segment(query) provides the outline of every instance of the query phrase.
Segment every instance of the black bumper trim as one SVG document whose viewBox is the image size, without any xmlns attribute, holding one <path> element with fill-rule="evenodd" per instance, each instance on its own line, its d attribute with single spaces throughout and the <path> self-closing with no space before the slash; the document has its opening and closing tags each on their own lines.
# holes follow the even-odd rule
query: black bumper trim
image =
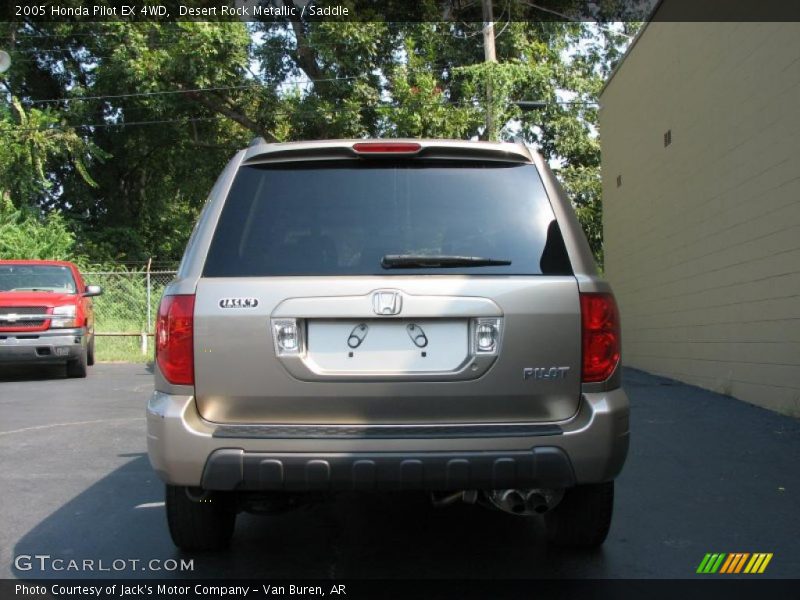
<svg viewBox="0 0 800 600">
<path fill-rule="evenodd" d="M 565 488 L 575 485 L 575 478 L 569 458 L 559 447 L 537 447 L 527 451 L 379 453 L 247 453 L 240 449 L 219 449 L 207 459 L 202 480 L 202 488 L 210 490 L 314 491 L 323 490 L 426 490 L 497 489 L 519 487 L 540 487 Z"/>
<path fill-rule="evenodd" d="M 267 439 L 305 438 L 345 439 L 436 438 L 505 437 L 526 437 L 559 435 L 564 433 L 559 426 L 550 424 L 483 424 L 481 425 L 386 425 L 381 426 L 335 425 L 220 425 L 213 432 L 214 438 Z"/>
</svg>

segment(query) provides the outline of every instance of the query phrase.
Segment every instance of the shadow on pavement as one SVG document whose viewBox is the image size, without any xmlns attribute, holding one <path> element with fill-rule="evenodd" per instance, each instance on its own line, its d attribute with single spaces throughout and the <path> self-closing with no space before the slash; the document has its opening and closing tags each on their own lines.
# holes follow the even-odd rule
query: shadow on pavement
<svg viewBox="0 0 800 600">
<path fill-rule="evenodd" d="M 211 578 L 504 578 L 602 576 L 604 569 L 603 551 L 586 554 L 564 554 L 545 546 L 541 523 L 473 506 L 459 505 L 438 509 L 431 506 L 426 495 L 411 493 L 362 495 L 340 494 L 321 504 L 276 516 L 253 516 L 240 513 L 233 543 L 227 552 L 191 555 L 176 550 L 169 539 L 163 505 L 163 486 L 152 471 L 146 455 L 133 455 L 131 460 L 56 510 L 20 539 L 14 549 L 14 556 L 47 554 L 54 558 L 95 561 L 95 571 L 49 571 L 12 569 L 14 576 L 28 578 L 126 577 Z M 194 569 L 190 572 L 147 571 L 146 563 L 152 559 L 164 560 L 194 558 Z M 110 570 L 115 559 L 127 560 L 124 570 L 98 571 L 97 564 L 100 559 Z M 141 561 L 131 570 L 129 559 Z"/>
<path fill-rule="evenodd" d="M 95 572 L 12 571 L 17 577 L 68 577 L 319 578 L 603 578 L 693 578 L 699 563 L 707 552 L 772 552 L 775 557 L 763 577 L 796 578 L 800 568 L 800 514 L 797 510 L 800 486 L 800 422 L 712 392 L 633 370 L 625 370 L 625 386 L 632 402 L 630 455 L 616 486 L 615 518 L 604 549 L 593 554 L 562 551 L 545 546 L 541 523 L 462 504 L 435 510 L 422 494 L 340 495 L 313 507 L 271 517 L 240 515 L 233 544 L 227 552 L 190 556 L 181 555 L 169 540 L 163 506 L 163 488 L 143 452 L 145 438 L 142 411 L 150 385 L 144 368 L 102 367 L 95 377 L 72 387 L 57 381 L 7 386 L 20 397 L 0 403 L 17 430 L 40 424 L 33 417 L 57 415 L 64 422 L 88 420 L 82 425 L 34 429 L 37 434 L 17 433 L 6 439 L 3 488 L 15 491 L 3 501 L 4 526 L 25 522 L 0 549 L 8 554 L 48 554 L 55 558 L 102 561 L 108 569 L 114 559 L 139 559 L 139 570 Z M 193 572 L 140 571 L 147 560 L 194 558 Z M 101 417 L 109 419 L 101 424 L 88 421 Z"/>
<path fill-rule="evenodd" d="M 63 364 L 11 365 L 4 365 L 0 364 L 0 382 L 25 381 L 38 381 L 50 379 L 64 379 L 67 377 L 66 372 L 66 366 Z"/>
</svg>

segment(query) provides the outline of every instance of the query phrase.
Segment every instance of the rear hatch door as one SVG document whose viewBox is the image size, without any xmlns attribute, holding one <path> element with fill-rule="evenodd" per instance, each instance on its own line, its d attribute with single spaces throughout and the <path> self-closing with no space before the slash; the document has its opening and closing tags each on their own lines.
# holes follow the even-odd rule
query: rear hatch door
<svg viewBox="0 0 800 600">
<path fill-rule="evenodd" d="M 196 292 L 195 313 L 195 374 L 197 406 L 205 419 L 223 423 L 342 424 L 510 423 L 564 420 L 576 412 L 580 391 L 580 311 L 578 290 L 555 219 L 534 165 L 508 161 L 415 159 L 341 160 L 245 165 L 239 171 L 222 212 Z"/>
</svg>

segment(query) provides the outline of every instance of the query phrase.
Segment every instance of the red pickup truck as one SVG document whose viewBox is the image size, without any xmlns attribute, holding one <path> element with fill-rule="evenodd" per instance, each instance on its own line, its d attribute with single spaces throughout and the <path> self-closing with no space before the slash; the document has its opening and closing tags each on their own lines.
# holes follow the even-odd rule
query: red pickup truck
<svg viewBox="0 0 800 600">
<path fill-rule="evenodd" d="M 94 318 L 91 298 L 102 293 L 100 286 L 86 285 L 77 267 L 71 262 L 36 260 L 0 260 L 0 363 L 65 363 L 68 377 L 86 377 L 87 366 L 94 364 Z"/>
</svg>

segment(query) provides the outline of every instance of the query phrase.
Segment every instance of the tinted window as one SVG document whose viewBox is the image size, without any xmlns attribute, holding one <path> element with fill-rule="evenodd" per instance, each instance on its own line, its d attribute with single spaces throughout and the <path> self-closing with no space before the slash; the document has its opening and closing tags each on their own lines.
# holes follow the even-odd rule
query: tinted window
<svg viewBox="0 0 800 600">
<path fill-rule="evenodd" d="M 413 161 L 336 161 L 300 165 L 250 166 L 240 168 L 224 207 L 205 263 L 205 277 L 286 275 L 531 274 L 570 272 L 563 241 L 535 166 L 500 163 Z M 399 254 L 476 256 L 511 261 L 509 266 L 462 266 L 454 268 L 383 269 L 381 263 L 382 256 Z"/>
</svg>

